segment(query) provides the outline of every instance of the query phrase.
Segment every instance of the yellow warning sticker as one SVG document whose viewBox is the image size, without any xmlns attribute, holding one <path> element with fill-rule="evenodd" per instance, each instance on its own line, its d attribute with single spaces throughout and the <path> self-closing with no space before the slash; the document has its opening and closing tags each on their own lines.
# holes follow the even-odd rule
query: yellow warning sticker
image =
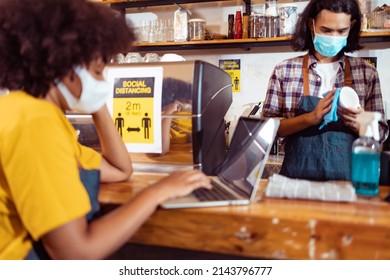
<svg viewBox="0 0 390 280">
<path fill-rule="evenodd" d="M 114 85 L 113 116 L 115 120 L 115 125 L 123 140 L 128 143 L 154 143 L 154 135 L 152 127 L 155 125 L 151 122 L 154 120 L 153 108 L 154 104 L 154 77 L 148 77 L 146 78 L 114 78 Z"/>
<path fill-rule="evenodd" d="M 162 71 L 161 67 L 155 67 L 151 70 L 150 67 L 138 67 L 140 68 L 130 67 L 111 68 L 109 66 L 107 72 L 107 79 L 113 84 L 113 93 L 109 106 L 116 129 L 121 136 L 128 150 L 132 152 L 161 152 L 161 99 L 162 77 Z M 154 71 L 155 75 L 151 75 Z"/>
<path fill-rule="evenodd" d="M 219 67 L 225 71 L 227 73 L 228 73 L 232 80 L 233 89 L 231 90 L 234 92 L 240 92 L 240 70 L 241 66 L 240 59 L 231 59 L 227 60 L 219 60 Z"/>
</svg>

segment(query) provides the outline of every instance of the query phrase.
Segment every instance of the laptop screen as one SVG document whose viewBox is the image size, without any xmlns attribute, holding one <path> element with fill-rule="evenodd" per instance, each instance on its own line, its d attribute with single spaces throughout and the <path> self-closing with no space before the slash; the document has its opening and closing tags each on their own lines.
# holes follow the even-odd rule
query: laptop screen
<svg viewBox="0 0 390 280">
<path fill-rule="evenodd" d="M 279 119 L 264 119 L 241 117 L 238 122 L 237 126 L 231 141 L 227 157 L 218 176 L 225 181 L 234 183 L 234 188 L 239 192 L 248 197 L 251 197 L 254 188 L 259 181 L 263 171 L 275 137 L 279 124 Z"/>
</svg>

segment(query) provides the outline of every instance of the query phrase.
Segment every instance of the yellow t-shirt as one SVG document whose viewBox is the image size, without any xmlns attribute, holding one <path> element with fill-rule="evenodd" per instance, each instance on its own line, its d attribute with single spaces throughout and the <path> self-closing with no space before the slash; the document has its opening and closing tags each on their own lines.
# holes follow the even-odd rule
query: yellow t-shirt
<svg viewBox="0 0 390 280">
<path fill-rule="evenodd" d="M 31 248 L 33 240 L 37 240 L 48 232 L 88 213 L 91 207 L 88 195 L 80 180 L 79 173 L 79 165 L 85 169 L 97 169 L 101 162 L 101 155 L 93 150 L 78 144 L 75 131 L 59 108 L 48 102 L 31 96 L 24 92 L 13 92 L 0 97 L 0 259 L 24 259 Z"/>
</svg>

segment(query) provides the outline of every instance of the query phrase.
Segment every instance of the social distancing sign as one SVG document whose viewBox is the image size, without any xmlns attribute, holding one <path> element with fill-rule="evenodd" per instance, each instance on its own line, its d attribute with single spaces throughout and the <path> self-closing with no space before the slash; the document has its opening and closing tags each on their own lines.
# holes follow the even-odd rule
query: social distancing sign
<svg viewBox="0 0 390 280">
<path fill-rule="evenodd" d="M 232 80 L 232 84 L 233 86 L 232 91 L 235 92 L 240 92 L 241 81 L 240 77 L 241 65 L 240 59 L 230 59 L 226 60 L 219 60 L 219 67 L 225 71 L 227 73 L 228 73 Z"/>
<path fill-rule="evenodd" d="M 108 103 L 115 126 L 118 132 L 121 136 L 128 150 L 132 152 L 140 152 L 161 153 L 161 102 L 162 80 L 162 67 L 121 67 L 109 66 L 107 69 L 107 80 L 112 83 L 113 92 L 112 97 Z"/>
<path fill-rule="evenodd" d="M 153 108 L 154 102 L 154 85 L 155 81 L 154 77 L 148 77 L 144 78 L 115 78 L 114 83 L 113 110 L 113 115 L 117 129 L 125 143 L 154 143 L 154 137 L 152 119 L 154 122 L 154 112 Z"/>
</svg>

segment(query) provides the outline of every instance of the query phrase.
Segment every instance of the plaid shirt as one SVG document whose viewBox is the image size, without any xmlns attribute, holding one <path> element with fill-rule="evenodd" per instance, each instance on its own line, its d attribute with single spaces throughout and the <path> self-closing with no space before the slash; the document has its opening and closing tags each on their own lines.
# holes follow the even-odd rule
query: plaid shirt
<svg viewBox="0 0 390 280">
<path fill-rule="evenodd" d="M 268 117 L 272 117 L 291 118 L 295 116 L 297 111 L 300 100 L 303 95 L 303 78 L 302 74 L 303 70 L 303 56 L 288 59 L 282 62 L 275 67 L 270 79 L 263 108 L 263 116 Z M 359 96 L 360 104 L 365 111 L 373 111 L 380 112 L 384 118 L 383 104 L 379 78 L 376 69 L 370 65 L 362 58 L 348 57 L 351 66 L 352 86 Z M 311 95 L 316 95 L 320 89 L 321 83 L 321 78 L 316 72 L 317 61 L 311 53 L 308 60 L 309 74 L 309 85 Z M 340 67 L 336 76 L 335 88 L 344 87 L 344 55 L 339 60 Z M 380 121 L 380 128 L 381 140 L 384 141 L 388 134 L 389 129 L 385 121 Z"/>
</svg>

